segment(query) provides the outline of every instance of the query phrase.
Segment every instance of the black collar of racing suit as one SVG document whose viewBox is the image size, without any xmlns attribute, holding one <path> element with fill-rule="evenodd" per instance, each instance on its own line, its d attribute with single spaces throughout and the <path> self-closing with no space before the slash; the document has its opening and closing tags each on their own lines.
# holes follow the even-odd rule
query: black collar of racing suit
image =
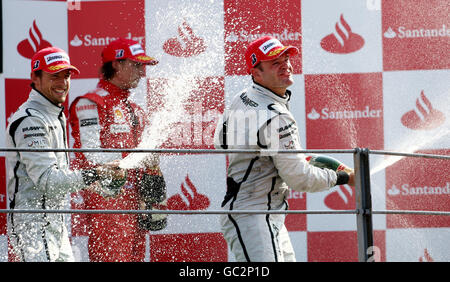
<svg viewBox="0 0 450 282">
<path fill-rule="evenodd" d="M 286 104 L 290 101 L 291 95 L 291 91 L 287 89 L 284 96 L 281 96 L 277 94 L 268 88 L 254 81 L 253 80 L 254 85 L 252 87 L 257 90 L 258 90 L 258 86 L 259 87 L 263 88 L 264 92 L 262 93 L 266 94 L 270 94 L 270 96 L 274 95 L 274 97 L 271 97 L 282 102 Z"/>
<path fill-rule="evenodd" d="M 32 89 L 36 92 L 41 96 L 53 106 L 57 108 L 55 110 L 57 111 L 58 115 L 61 115 L 65 108 L 62 104 L 61 106 L 57 104 L 56 104 L 49 99 L 42 93 L 33 86 L 32 85 Z"/>
</svg>

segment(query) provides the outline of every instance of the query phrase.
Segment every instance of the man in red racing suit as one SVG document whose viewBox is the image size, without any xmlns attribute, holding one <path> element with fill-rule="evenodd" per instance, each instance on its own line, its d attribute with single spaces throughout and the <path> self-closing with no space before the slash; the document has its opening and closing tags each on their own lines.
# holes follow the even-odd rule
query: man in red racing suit
<svg viewBox="0 0 450 282">
<path fill-rule="evenodd" d="M 145 54 L 142 48 L 137 42 L 120 38 L 107 46 L 102 53 L 103 65 L 101 71 L 103 77 L 99 82 L 95 90 L 77 98 L 72 103 L 69 110 L 69 121 L 72 128 L 72 135 L 74 139 L 74 148 L 135 148 L 140 143 L 144 128 L 149 124 L 144 111 L 135 103 L 129 101 L 130 89 L 137 87 L 139 81 L 145 74 L 145 65 L 154 65 L 159 62 Z M 145 237 L 148 230 L 160 230 L 166 226 L 166 216 L 158 215 L 112 214 L 87 214 L 86 221 L 88 236 L 88 249 L 90 261 L 143 261 L 145 257 Z M 136 169 L 128 170 L 128 178 L 120 195 L 115 198 L 106 199 L 93 192 L 82 192 L 85 209 L 127 210 L 152 209 L 159 204 L 164 205 L 166 196 L 164 180 L 158 166 L 153 163 L 151 167 L 143 169 Z M 90 168 L 106 162 L 111 159 L 122 159 L 129 153 L 107 153 L 77 152 L 73 165 L 79 168 Z"/>
</svg>

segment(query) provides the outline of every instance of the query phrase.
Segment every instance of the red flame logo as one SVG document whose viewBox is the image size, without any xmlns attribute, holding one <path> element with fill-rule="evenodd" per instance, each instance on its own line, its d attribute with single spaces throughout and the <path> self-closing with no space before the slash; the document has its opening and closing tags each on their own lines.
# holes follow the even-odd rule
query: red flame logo
<svg viewBox="0 0 450 282">
<path fill-rule="evenodd" d="M 32 26 L 29 30 L 29 38 L 22 40 L 17 46 L 17 50 L 20 55 L 26 58 L 31 59 L 34 54 L 38 51 L 44 48 L 52 46 L 52 44 L 47 41 L 43 39 L 41 31 L 39 29 L 36 24 L 36 20 L 34 20 Z"/>
<path fill-rule="evenodd" d="M 200 210 L 207 209 L 210 204 L 209 198 L 205 195 L 198 193 L 196 188 L 187 174 L 185 181 L 187 185 L 190 190 L 190 193 L 183 183 L 181 185 L 181 191 L 185 197 L 187 199 L 188 203 L 185 202 L 180 194 L 176 194 L 170 197 L 167 201 L 167 205 L 169 210 Z"/>
<path fill-rule="evenodd" d="M 346 21 L 341 13 L 340 21 L 336 23 L 335 27 L 336 33 L 332 33 L 328 35 L 321 40 L 321 47 L 325 50 L 332 53 L 345 54 L 357 51 L 362 48 L 364 44 L 364 40 L 361 36 L 357 34 L 352 32 L 350 25 Z"/>
<path fill-rule="evenodd" d="M 206 50 L 206 46 L 203 39 L 195 35 L 192 29 L 185 20 L 178 28 L 178 33 L 179 37 L 170 38 L 164 43 L 163 48 L 166 53 L 173 56 L 180 57 L 189 57 L 198 55 Z"/>
<path fill-rule="evenodd" d="M 417 111 L 413 110 L 409 111 L 402 116 L 401 121 L 404 126 L 410 129 L 417 130 L 424 130 L 437 128 L 439 126 L 445 121 L 445 117 L 443 113 L 433 108 L 433 106 L 425 95 L 422 89 L 420 96 L 416 101 L 416 107 Z M 421 116 L 418 115 L 420 112 Z"/>
<path fill-rule="evenodd" d="M 348 210 L 354 209 L 356 208 L 355 197 L 355 193 L 354 188 L 348 185 L 340 185 L 337 190 L 334 191 L 327 195 L 324 201 L 325 205 L 329 208 L 335 210 Z"/>
<path fill-rule="evenodd" d="M 424 256 L 419 257 L 419 262 L 432 262 L 434 261 L 430 254 L 429 254 L 427 249 L 425 247 L 424 252 Z"/>
</svg>

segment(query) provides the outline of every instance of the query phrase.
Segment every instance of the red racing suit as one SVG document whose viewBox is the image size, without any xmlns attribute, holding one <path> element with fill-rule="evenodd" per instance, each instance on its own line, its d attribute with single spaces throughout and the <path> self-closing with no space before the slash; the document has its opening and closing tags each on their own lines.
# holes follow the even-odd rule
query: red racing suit
<svg viewBox="0 0 450 282">
<path fill-rule="evenodd" d="M 123 90 L 104 80 L 100 80 L 95 90 L 75 99 L 69 108 L 69 120 L 72 130 L 72 135 L 74 139 L 74 148 L 134 148 L 138 145 L 147 122 L 144 111 L 136 104 L 129 101 L 129 91 Z M 136 214 L 88 214 L 86 220 L 86 228 L 88 232 L 88 249 L 90 261 L 143 261 L 145 257 L 145 239 L 146 231 L 139 228 Z M 123 191 L 118 197 L 111 199 L 106 199 L 95 193 L 85 191 L 81 192 L 84 202 L 84 209 L 105 209 L 134 210 L 139 209 L 139 195 L 137 185 L 143 174 L 143 170 L 128 171 L 128 179 L 124 186 Z M 113 160 L 122 159 L 128 153 L 100 153 L 76 152 L 76 159 L 71 163 L 76 168 L 89 168 Z"/>
</svg>

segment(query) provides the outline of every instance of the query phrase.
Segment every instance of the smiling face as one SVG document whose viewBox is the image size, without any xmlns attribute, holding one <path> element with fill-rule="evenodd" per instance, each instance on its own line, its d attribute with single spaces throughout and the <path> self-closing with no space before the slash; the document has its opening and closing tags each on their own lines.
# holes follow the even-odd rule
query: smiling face
<svg viewBox="0 0 450 282">
<path fill-rule="evenodd" d="M 290 62 L 288 54 L 284 54 L 276 59 L 268 61 L 263 61 L 251 70 L 254 81 L 267 88 L 271 90 L 275 93 L 283 97 L 288 87 L 293 84 L 292 73 L 293 75 L 293 68 Z"/>
<path fill-rule="evenodd" d="M 35 88 L 56 105 L 60 105 L 65 102 L 70 88 L 71 70 L 67 69 L 56 73 L 51 74 L 44 71 L 41 72 L 41 75 L 39 75 L 34 72 L 31 75 L 31 79 L 34 84 Z"/>
</svg>

